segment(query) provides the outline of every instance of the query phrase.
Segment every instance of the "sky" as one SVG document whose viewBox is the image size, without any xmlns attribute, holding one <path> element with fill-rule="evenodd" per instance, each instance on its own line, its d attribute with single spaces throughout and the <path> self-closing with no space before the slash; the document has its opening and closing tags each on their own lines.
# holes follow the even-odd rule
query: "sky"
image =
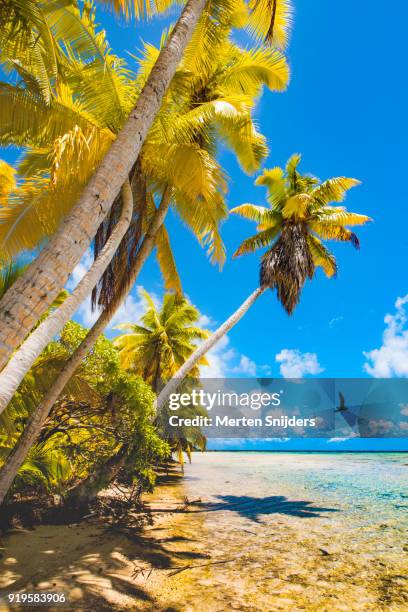
<svg viewBox="0 0 408 612">
<path fill-rule="evenodd" d="M 293 152 L 303 153 L 302 170 L 324 178 L 342 175 L 358 178 L 363 184 L 350 192 L 346 202 L 348 209 L 371 216 L 375 221 L 358 230 L 362 250 L 356 251 L 349 244 L 332 245 L 340 267 L 337 279 L 327 280 L 319 270 L 314 280 L 305 286 L 300 304 L 289 318 L 271 291 L 263 295 L 244 318 L 211 354 L 211 366 L 206 376 L 247 376 L 408 377 L 408 314 L 407 233 L 408 207 L 405 174 L 407 130 L 406 113 L 408 98 L 405 43 L 408 4 L 400 0 L 394 8 L 392 21 L 379 0 L 344 0 L 340 3 L 329 0 L 295 0 L 294 26 L 288 53 L 292 75 L 289 89 L 283 95 L 265 91 L 256 109 L 256 119 L 269 144 L 270 154 L 264 166 L 282 165 Z M 222 271 L 212 265 L 192 235 L 172 213 L 167 224 L 184 290 L 203 315 L 202 322 L 212 330 L 234 311 L 258 284 L 259 254 L 232 260 L 232 254 L 242 240 L 254 232 L 253 223 L 231 216 L 221 230 L 229 255 Z M 137 52 L 143 39 L 157 44 L 162 30 L 177 14 L 142 24 L 126 24 L 99 9 L 97 20 L 107 31 L 110 44 L 119 55 Z M 228 152 L 220 150 L 220 160 L 229 177 L 228 204 L 230 208 L 244 202 L 265 205 L 265 192 L 254 184 L 255 176 L 245 175 Z M 151 258 L 139 278 L 139 283 L 160 299 L 163 292 L 159 271 Z M 135 320 L 142 310 L 137 286 L 114 321 Z M 77 314 L 77 319 L 89 325 L 93 320 L 86 303 Z M 87 257 L 75 272 L 71 286 L 79 279 L 89 261 Z"/>
</svg>

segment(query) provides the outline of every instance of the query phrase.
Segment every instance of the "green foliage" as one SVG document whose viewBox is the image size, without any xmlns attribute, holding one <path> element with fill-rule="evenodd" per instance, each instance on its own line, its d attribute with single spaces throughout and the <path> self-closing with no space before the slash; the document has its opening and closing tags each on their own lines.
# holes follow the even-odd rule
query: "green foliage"
<svg viewBox="0 0 408 612">
<path fill-rule="evenodd" d="M 113 455 L 124 449 L 126 456 L 124 473 L 142 489 L 151 489 L 154 482 L 154 466 L 163 461 L 169 454 L 169 445 L 159 437 L 156 429 L 152 423 L 154 394 L 151 389 L 140 377 L 123 371 L 120 366 L 118 352 L 110 341 L 101 336 L 56 403 L 42 430 L 39 441 L 33 446 L 14 483 L 14 491 L 22 492 L 30 489 L 62 492 L 69 487 L 70 481 L 85 478 L 101 467 Z M 64 328 L 59 339 L 49 344 L 25 378 L 4 414 L 4 427 L 0 436 L 0 462 L 4 461 L 20 435 L 31 413 L 39 403 L 66 362 L 88 332 L 77 323 L 70 321 Z"/>
<path fill-rule="evenodd" d="M 25 272 L 26 267 L 18 264 L 14 262 L 10 262 L 9 264 L 0 269 L 0 299 L 4 296 L 7 291 L 16 280 L 20 276 Z"/>
</svg>

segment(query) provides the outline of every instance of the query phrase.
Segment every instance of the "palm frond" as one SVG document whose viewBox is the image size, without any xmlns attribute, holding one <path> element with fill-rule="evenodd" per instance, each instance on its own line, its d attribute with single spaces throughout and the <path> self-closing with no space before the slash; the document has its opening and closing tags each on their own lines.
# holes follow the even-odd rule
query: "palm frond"
<svg viewBox="0 0 408 612">
<path fill-rule="evenodd" d="M 345 242 L 350 242 L 356 249 L 360 249 L 360 243 L 358 238 L 356 234 L 350 230 L 340 225 L 336 225 L 332 223 L 327 224 L 313 221 L 309 225 L 310 229 L 320 236 L 321 238 L 329 240 L 335 240 Z"/>
<path fill-rule="evenodd" d="M 335 177 L 327 180 L 315 187 L 312 193 L 315 200 L 320 204 L 328 204 L 331 202 L 340 202 L 344 200 L 347 191 L 353 187 L 362 184 L 359 180 L 353 178 L 341 177 Z"/>
<path fill-rule="evenodd" d="M 257 47 L 246 50 L 235 48 L 231 44 L 231 47 L 227 47 L 225 60 L 227 65 L 222 81 L 222 85 L 231 88 L 231 91 L 241 91 L 246 94 L 252 92 L 254 96 L 258 95 L 263 84 L 273 91 L 284 91 L 288 84 L 290 74 L 288 65 L 285 57 L 280 51 L 262 47 Z"/>
<path fill-rule="evenodd" d="M 261 39 L 278 48 L 283 49 L 287 46 L 292 24 L 293 12 L 292 2 L 289 0 L 249 0 L 250 15 L 249 20 L 249 28 L 255 37 Z"/>
<path fill-rule="evenodd" d="M 312 218 L 317 220 L 319 223 L 328 225 L 332 224 L 336 225 L 347 226 L 363 225 L 372 220 L 369 216 L 349 212 L 341 207 L 325 207 L 313 214 Z"/>
<path fill-rule="evenodd" d="M 308 242 L 309 248 L 313 258 L 314 265 L 317 267 L 322 267 L 327 277 L 331 278 L 337 275 L 337 266 L 336 259 L 318 238 L 314 236 L 309 234 L 308 238 Z"/>
<path fill-rule="evenodd" d="M 253 236 L 246 239 L 242 242 L 240 246 L 234 254 L 234 258 L 248 253 L 252 253 L 261 248 L 269 247 L 279 232 L 281 227 L 277 226 L 260 231 Z"/>
<path fill-rule="evenodd" d="M 12 261 L 5 265 L 4 267 L 0 267 L 0 300 L 8 290 L 15 282 L 26 270 L 26 266 L 17 263 Z"/>
<path fill-rule="evenodd" d="M 284 218 L 291 218 L 297 221 L 304 219 L 308 216 L 308 212 L 311 207 L 313 203 L 313 198 L 309 194 L 305 193 L 299 193 L 292 196 L 287 199 L 282 209 L 282 214 Z"/>
<path fill-rule="evenodd" d="M 16 188 L 16 180 L 15 178 L 16 170 L 6 162 L 0 159 L 0 205 L 4 205 L 5 198 Z"/>
<path fill-rule="evenodd" d="M 265 169 L 255 182 L 256 185 L 264 185 L 268 190 L 268 199 L 273 209 L 281 209 L 285 201 L 287 196 L 286 183 L 283 169 L 279 167 L 275 167 L 271 169 Z"/>
<path fill-rule="evenodd" d="M 266 218 L 273 218 L 273 213 L 267 208 L 262 206 L 258 206 L 250 203 L 246 203 L 230 209 L 230 214 L 237 214 L 242 217 L 260 223 L 265 223 Z"/>
<path fill-rule="evenodd" d="M 162 225 L 157 234 L 156 237 L 157 260 L 160 268 L 166 290 L 171 291 L 175 291 L 177 295 L 182 295 L 183 293 L 181 281 L 178 272 L 176 264 L 172 250 L 168 233 L 164 225 Z"/>
</svg>

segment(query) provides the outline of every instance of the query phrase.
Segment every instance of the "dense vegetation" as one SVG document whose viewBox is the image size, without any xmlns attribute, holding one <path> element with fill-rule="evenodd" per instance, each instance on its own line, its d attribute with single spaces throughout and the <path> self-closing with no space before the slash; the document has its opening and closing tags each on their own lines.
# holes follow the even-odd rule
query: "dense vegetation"
<svg viewBox="0 0 408 612">
<path fill-rule="evenodd" d="M 91 476 L 98 474 L 100 487 L 109 480 L 108 469 L 112 469 L 112 458 L 117 457 L 117 466 L 121 471 L 121 477 L 137 486 L 139 491 L 151 489 L 154 483 L 154 467 L 169 458 L 169 445 L 161 439 L 152 423 L 154 394 L 149 386 L 139 377 L 120 368 L 118 353 L 109 340 L 102 336 L 85 360 L 56 405 L 42 430 L 38 441 L 32 448 L 15 481 L 15 490 L 21 492 L 32 490 L 47 492 L 59 492 L 64 498 L 77 482 L 86 481 Z M 64 328 L 59 339 L 48 346 L 25 379 L 2 417 L 3 432 L 0 439 L 3 460 L 12 448 L 24 428 L 31 411 L 35 408 L 66 361 L 86 334 L 86 330 L 76 323 L 70 322 Z"/>
</svg>

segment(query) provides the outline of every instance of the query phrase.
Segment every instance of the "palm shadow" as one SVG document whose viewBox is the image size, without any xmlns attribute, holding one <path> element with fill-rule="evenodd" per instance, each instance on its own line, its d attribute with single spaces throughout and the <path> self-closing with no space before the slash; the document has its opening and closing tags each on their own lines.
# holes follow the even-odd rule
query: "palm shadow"
<svg viewBox="0 0 408 612">
<path fill-rule="evenodd" d="M 46 583 L 50 585 L 62 582 L 66 585 L 67 592 L 77 586 L 82 592 L 82 599 L 78 603 L 78 609 L 92 609 L 105 610 L 112 609 L 104 593 L 114 592 L 132 598 L 136 610 L 144 603 L 150 603 L 152 611 L 160 608 L 149 588 L 148 578 L 150 570 L 167 570 L 179 568 L 180 564 L 206 560 L 210 555 L 192 551 L 182 545 L 194 540 L 181 537 L 165 538 L 161 541 L 138 532 L 134 534 L 100 526 L 97 522 L 93 520 L 67 526 L 43 525 L 30 531 L 17 530 L 12 534 L 14 546 L 6 545 L 0 559 L 0 574 L 10 571 L 11 579 L 10 589 L 16 591 L 37 589 L 39 584 Z M 34 555 L 38 560 L 37 564 L 27 566 L 25 562 L 27 556 Z M 134 575 L 121 573 L 129 564 L 134 566 Z M 141 569 L 144 580 L 140 583 L 135 581 Z M 173 542 L 181 544 L 180 548 L 175 550 L 170 547 Z M 14 563 L 9 566 L 6 561 L 11 557 Z"/>
<path fill-rule="evenodd" d="M 260 523 L 260 515 L 267 515 L 278 514 L 302 518 L 311 518 L 320 517 L 325 513 L 338 512 L 338 509 L 318 506 L 313 505 L 313 502 L 302 500 L 290 500 L 284 496 L 270 496 L 261 498 L 246 496 L 224 495 L 219 495 L 220 504 L 216 502 L 200 503 L 200 509 L 192 512 L 203 512 L 230 511 L 235 513 L 256 523 Z"/>
</svg>

